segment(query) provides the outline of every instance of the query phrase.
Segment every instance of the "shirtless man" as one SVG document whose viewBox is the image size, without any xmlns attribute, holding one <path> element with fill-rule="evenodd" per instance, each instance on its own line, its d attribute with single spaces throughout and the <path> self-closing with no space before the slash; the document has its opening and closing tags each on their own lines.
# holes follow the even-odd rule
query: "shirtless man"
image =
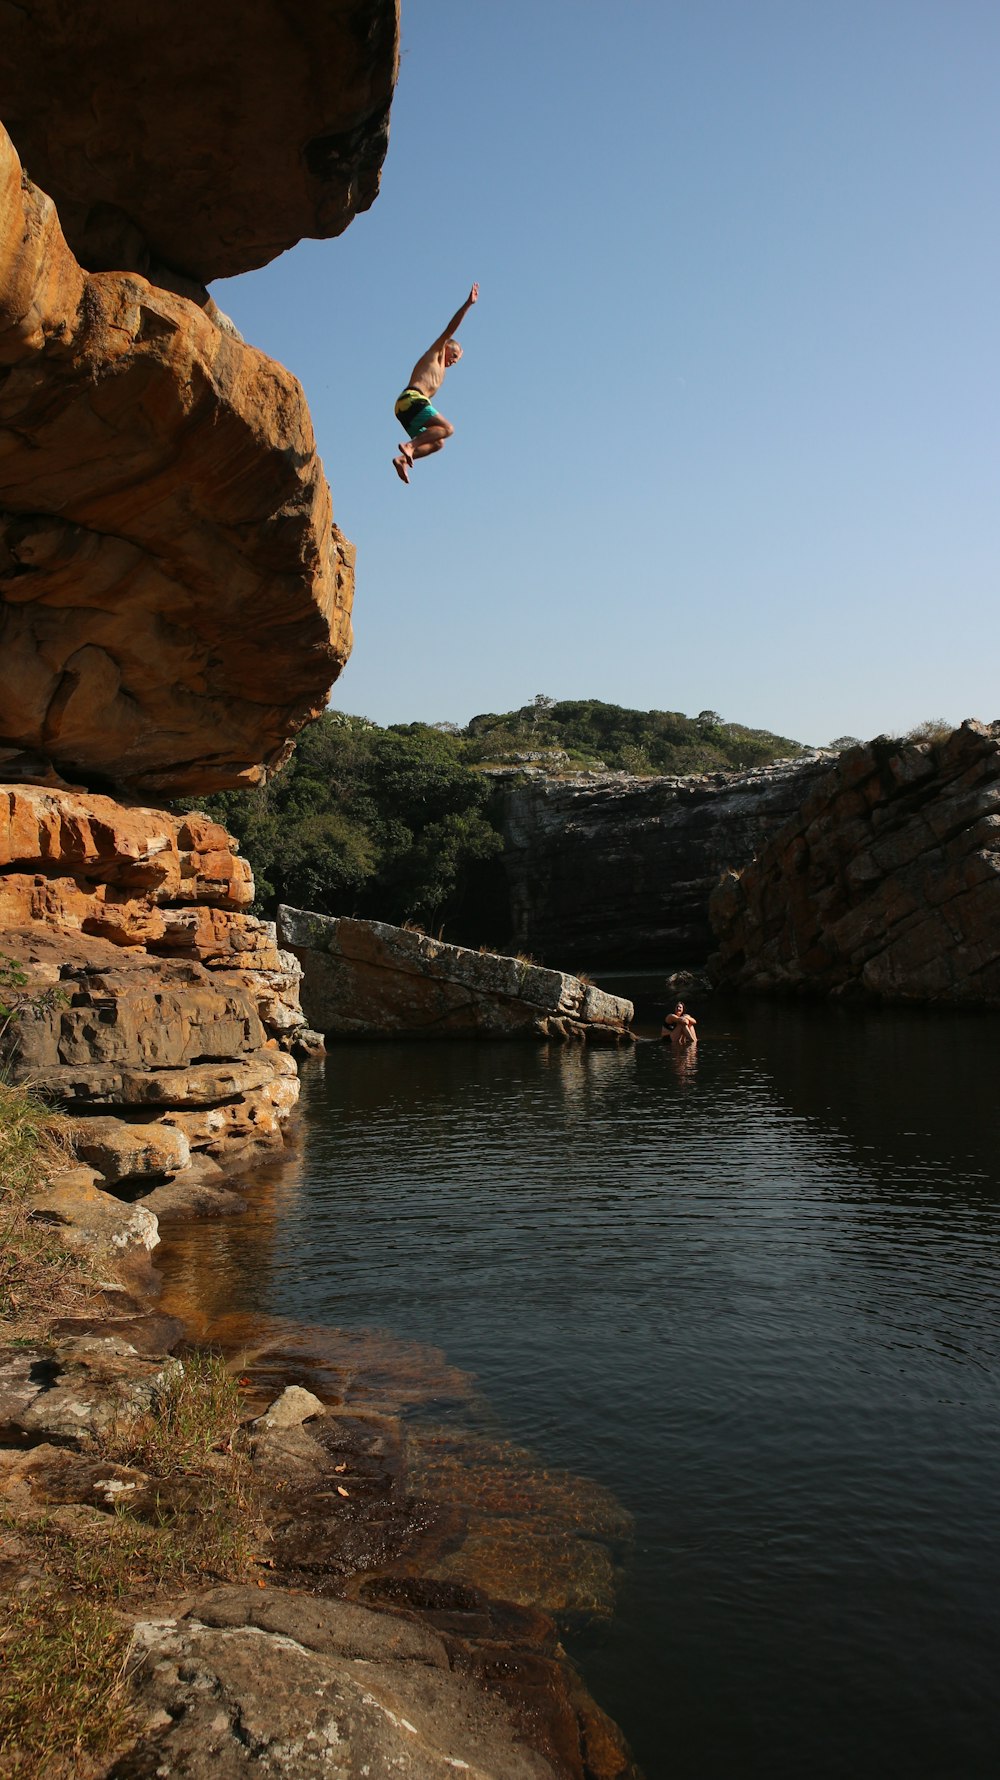
<svg viewBox="0 0 1000 1780">
<path fill-rule="evenodd" d="M 660 1037 L 681 1049 L 687 1048 L 697 1044 L 696 1022 L 693 1017 L 686 1013 L 684 1002 L 678 1001 L 673 1012 L 665 1014 Z"/>
<path fill-rule="evenodd" d="M 408 440 L 399 446 L 398 454 L 391 462 L 402 482 L 409 483 L 409 471 L 416 460 L 440 450 L 454 431 L 453 425 L 432 406 L 432 399 L 440 387 L 447 370 L 462 357 L 462 349 L 452 337 L 469 309 L 478 300 L 479 286 L 474 282 L 469 296 L 441 334 L 414 366 L 408 385 L 395 403 L 395 413 L 408 435 Z"/>
</svg>

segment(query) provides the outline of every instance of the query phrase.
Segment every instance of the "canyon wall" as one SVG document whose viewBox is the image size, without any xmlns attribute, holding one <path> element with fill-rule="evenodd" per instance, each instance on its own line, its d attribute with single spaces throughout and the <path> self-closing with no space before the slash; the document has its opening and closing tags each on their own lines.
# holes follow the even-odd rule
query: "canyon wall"
<svg viewBox="0 0 1000 1780">
<path fill-rule="evenodd" d="M 542 775 L 498 774 L 495 816 L 506 843 L 502 863 L 509 902 L 510 944 L 538 959 L 585 968 L 703 964 L 711 948 L 708 899 L 724 868 L 748 864 L 767 837 L 801 806 L 815 780 L 828 768 L 830 756 L 778 763 L 743 773 L 645 779 L 616 774 L 556 780 Z"/>
<path fill-rule="evenodd" d="M 712 897 L 710 914 L 718 945 L 709 967 L 718 986 L 957 1004 L 1000 1005 L 1000 726 L 967 722 L 940 743 L 879 739 L 848 751 L 812 785 L 798 812 L 767 839 L 753 863 L 727 875 Z"/>
<path fill-rule="evenodd" d="M 109 798 L 25 786 L 0 790 L 0 949 L 30 991 L 16 1026 L 19 1074 L 73 1113 L 76 1154 L 119 1196 L 137 1197 L 167 1178 L 206 1179 L 251 1164 L 281 1140 L 281 1125 L 298 1096 L 298 1079 L 291 1049 L 304 1022 L 298 1003 L 299 968 L 294 958 L 277 950 L 273 927 L 245 912 L 254 892 L 249 869 L 222 828 L 203 817 L 122 805 Z"/>
</svg>

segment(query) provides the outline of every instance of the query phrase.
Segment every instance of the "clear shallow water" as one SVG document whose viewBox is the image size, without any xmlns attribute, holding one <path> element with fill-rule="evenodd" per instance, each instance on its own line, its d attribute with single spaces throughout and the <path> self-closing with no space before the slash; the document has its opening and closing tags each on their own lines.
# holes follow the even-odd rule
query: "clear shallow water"
<svg viewBox="0 0 1000 1780">
<path fill-rule="evenodd" d="M 201 1229 L 227 1303 L 249 1313 L 385 1331 L 443 1347 L 448 1362 L 473 1371 L 505 1435 L 610 1488 L 635 1518 L 636 1533 L 613 1622 L 576 1631 L 567 1641 L 599 1702 L 623 1725 L 650 1780 L 731 1780 L 735 1776 L 994 1777 L 1000 1764 L 997 1661 L 1000 1650 L 1000 1202 L 995 1018 L 704 1004 L 696 1064 L 685 1070 L 659 1045 L 616 1051 L 513 1045 L 342 1046 L 308 1080 L 302 1150 L 249 1219 Z"/>
</svg>

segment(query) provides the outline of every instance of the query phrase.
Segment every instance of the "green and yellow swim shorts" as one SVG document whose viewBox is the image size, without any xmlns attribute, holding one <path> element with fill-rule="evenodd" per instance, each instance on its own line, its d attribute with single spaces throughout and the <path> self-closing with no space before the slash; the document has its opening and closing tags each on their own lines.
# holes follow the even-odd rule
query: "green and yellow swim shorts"
<svg viewBox="0 0 1000 1780">
<path fill-rule="evenodd" d="M 439 417 L 437 411 L 424 393 L 416 388 L 410 387 L 405 389 L 395 403 L 394 412 L 411 440 L 416 438 L 435 419 Z"/>
</svg>

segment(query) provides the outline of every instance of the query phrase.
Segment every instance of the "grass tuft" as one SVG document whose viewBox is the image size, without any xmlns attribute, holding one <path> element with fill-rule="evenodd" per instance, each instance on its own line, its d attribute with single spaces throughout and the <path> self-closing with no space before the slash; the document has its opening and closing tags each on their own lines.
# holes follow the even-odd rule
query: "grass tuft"
<svg viewBox="0 0 1000 1780">
<path fill-rule="evenodd" d="M 251 1573 L 254 1553 L 266 1538 L 252 1493 L 249 1459 L 239 1432 L 242 1409 L 240 1388 L 218 1355 L 192 1352 L 168 1378 L 148 1413 L 103 1435 L 102 1456 L 141 1470 L 152 1482 L 143 1511 L 106 1514 L 95 1509 L 64 1507 L 48 1513 L 15 1502 L 0 1514 L 0 1531 L 8 1533 L 21 1581 L 0 1603 L 0 1777 L 4 1780 L 96 1780 L 133 1727 L 126 1666 L 130 1637 L 129 1614 L 205 1580 L 243 1580 Z M 27 1089 L 0 1078 L 0 1308 L 6 1345 L 34 1346 L 57 1317 L 77 1311 L 99 1290 L 95 1275 L 56 1239 L 51 1229 L 29 1219 L 28 1196 L 65 1158 L 58 1117 Z"/>
<path fill-rule="evenodd" d="M 0 1626 L 0 1773 L 13 1779 L 78 1780 L 93 1770 L 90 1762 L 123 1744 L 133 1726 L 133 1709 L 127 1696 L 126 1671 L 131 1627 L 105 1601 L 65 1592 L 48 1580 L 22 1589 L 4 1604 Z"/>
<path fill-rule="evenodd" d="M 241 1390 L 220 1355 L 207 1351 L 192 1351 L 184 1356 L 182 1368 L 170 1374 L 150 1411 L 113 1429 L 102 1438 L 102 1449 L 108 1458 L 137 1467 L 159 1478 L 184 1470 L 198 1469 L 214 1452 L 238 1460 L 234 1445 L 244 1410 Z"/>
<path fill-rule="evenodd" d="M 47 1173 L 67 1162 L 62 1118 L 24 1086 L 12 1084 L 0 1074 L 0 1312 L 6 1342 L 24 1345 L 41 1336 L 51 1320 L 76 1310 L 95 1290 L 94 1276 L 83 1261 L 65 1248 L 50 1228 L 29 1219 L 25 1197 L 44 1180 Z"/>
</svg>

